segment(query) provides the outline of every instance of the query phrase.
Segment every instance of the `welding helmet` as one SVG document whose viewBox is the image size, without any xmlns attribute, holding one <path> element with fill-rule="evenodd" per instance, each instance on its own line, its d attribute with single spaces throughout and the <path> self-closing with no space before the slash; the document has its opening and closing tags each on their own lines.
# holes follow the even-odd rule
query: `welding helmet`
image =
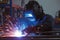
<svg viewBox="0 0 60 40">
<path fill-rule="evenodd" d="M 30 1 L 25 5 L 25 9 L 28 10 L 38 11 L 42 12 L 43 11 L 41 7 L 37 1 Z"/>
<path fill-rule="evenodd" d="M 29 1 L 25 6 L 25 10 L 32 10 L 34 13 L 36 20 L 41 18 L 41 20 L 44 15 L 43 9 L 42 6 L 41 7 L 37 1 Z"/>
</svg>

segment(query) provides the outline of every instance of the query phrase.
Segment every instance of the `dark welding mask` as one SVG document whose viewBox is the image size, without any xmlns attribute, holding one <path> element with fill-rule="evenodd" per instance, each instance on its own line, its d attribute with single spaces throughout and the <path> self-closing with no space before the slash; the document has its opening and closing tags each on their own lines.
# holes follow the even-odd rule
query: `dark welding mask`
<svg viewBox="0 0 60 40">
<path fill-rule="evenodd" d="M 33 10 L 35 12 L 42 12 L 43 11 L 41 6 L 39 5 L 37 1 L 30 1 L 25 5 L 25 9 L 28 10 Z"/>
</svg>

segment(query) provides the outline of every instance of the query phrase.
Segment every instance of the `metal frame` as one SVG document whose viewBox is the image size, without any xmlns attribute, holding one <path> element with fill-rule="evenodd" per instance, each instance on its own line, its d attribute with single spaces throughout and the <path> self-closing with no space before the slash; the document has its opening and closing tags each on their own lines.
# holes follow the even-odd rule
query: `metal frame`
<svg viewBox="0 0 60 40">
<path fill-rule="evenodd" d="M 9 0 L 9 4 L 0 4 L 0 7 L 4 7 L 9 6 L 10 8 L 10 14 L 12 17 L 12 0 Z M 0 24 L 3 24 L 3 20 L 2 23 Z"/>
</svg>

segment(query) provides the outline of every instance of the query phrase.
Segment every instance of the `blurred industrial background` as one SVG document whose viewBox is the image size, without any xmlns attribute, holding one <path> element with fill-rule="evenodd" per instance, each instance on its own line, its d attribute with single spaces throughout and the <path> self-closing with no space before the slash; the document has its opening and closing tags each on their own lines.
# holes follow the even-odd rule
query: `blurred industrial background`
<svg viewBox="0 0 60 40">
<path fill-rule="evenodd" d="M 25 35 L 23 35 L 24 37 L 22 37 L 22 40 L 24 39 L 25 40 L 30 40 L 32 39 L 37 40 L 41 40 L 39 39 L 44 40 L 50 40 L 54 39 L 55 40 L 59 39 L 60 40 L 60 0 L 0 0 L 0 37 L 19 37 L 23 34 Z M 12 38 L 15 40 L 19 40 L 19 38 L 18 39 L 16 38 Z M 25 39 L 25 37 L 28 38 L 29 39 Z M 36 6 L 36 10 L 34 9 Z M 24 32 L 21 34 L 19 33 Z M 18 35 L 13 34 L 15 33 Z M 37 11 L 38 9 L 38 13 Z M 4 38 L 0 38 L 2 39 Z M 38 14 L 39 13 L 41 14 Z"/>
</svg>

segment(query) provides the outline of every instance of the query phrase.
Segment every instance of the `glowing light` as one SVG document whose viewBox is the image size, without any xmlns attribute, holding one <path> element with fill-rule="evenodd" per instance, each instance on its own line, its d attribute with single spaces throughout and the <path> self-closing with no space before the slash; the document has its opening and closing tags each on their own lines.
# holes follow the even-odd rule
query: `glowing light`
<svg viewBox="0 0 60 40">
<path fill-rule="evenodd" d="M 23 34 L 22 33 L 21 31 L 16 30 L 14 34 L 14 36 L 19 37 L 23 37 L 27 35 L 27 33 Z"/>
<path fill-rule="evenodd" d="M 32 14 L 27 14 L 31 17 L 33 17 Z"/>
<path fill-rule="evenodd" d="M 29 14 L 25 14 L 25 17 L 33 17 L 33 16 L 30 12 Z"/>
<path fill-rule="evenodd" d="M 25 11 L 24 14 L 25 17 L 35 17 L 33 15 L 33 11 L 31 10 L 27 10 L 29 11 Z"/>
</svg>

